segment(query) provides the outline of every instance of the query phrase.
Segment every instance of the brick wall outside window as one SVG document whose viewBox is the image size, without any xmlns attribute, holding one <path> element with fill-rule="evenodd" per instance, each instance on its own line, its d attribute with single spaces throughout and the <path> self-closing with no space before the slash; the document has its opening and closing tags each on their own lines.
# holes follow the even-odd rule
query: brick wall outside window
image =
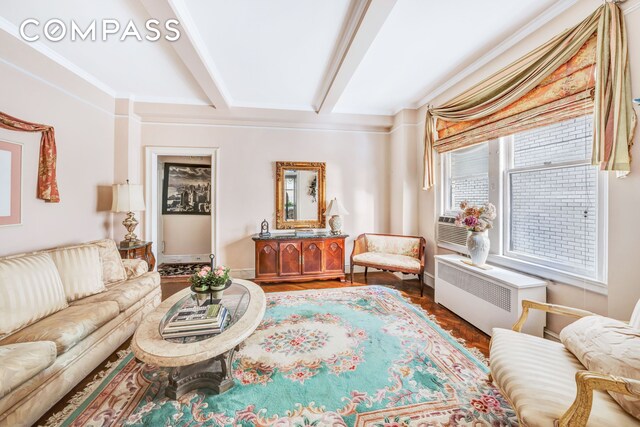
<svg viewBox="0 0 640 427">
<path fill-rule="evenodd" d="M 489 197 L 489 182 L 488 173 L 471 175 L 451 179 L 451 205 L 452 210 L 458 210 L 460 203 L 466 201 L 473 205 L 480 205 L 486 203 Z"/>
<path fill-rule="evenodd" d="M 589 272 L 595 272 L 597 268 L 597 167 L 586 165 L 575 165 L 564 167 L 510 173 L 511 187 L 511 199 L 510 250 L 580 268 Z M 587 164 L 591 155 L 592 130 L 590 117 L 583 117 L 514 135 L 513 148 L 514 168 L 557 164 L 562 162 L 584 160 Z"/>
</svg>

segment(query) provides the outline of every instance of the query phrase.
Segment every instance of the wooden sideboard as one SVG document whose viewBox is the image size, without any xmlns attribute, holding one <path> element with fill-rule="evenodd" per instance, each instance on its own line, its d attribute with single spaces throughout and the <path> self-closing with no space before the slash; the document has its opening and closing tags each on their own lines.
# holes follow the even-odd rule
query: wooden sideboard
<svg viewBox="0 0 640 427">
<path fill-rule="evenodd" d="M 269 237 L 261 237 L 257 234 L 252 237 L 255 242 L 255 283 L 292 282 L 332 279 L 345 280 L 345 239 L 348 235 L 331 235 L 297 236 L 293 234 L 274 234 Z"/>
</svg>

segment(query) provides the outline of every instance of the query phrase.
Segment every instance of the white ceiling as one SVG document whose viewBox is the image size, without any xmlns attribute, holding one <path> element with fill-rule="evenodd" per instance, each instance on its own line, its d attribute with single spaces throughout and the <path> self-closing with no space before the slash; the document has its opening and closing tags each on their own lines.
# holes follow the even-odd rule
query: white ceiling
<svg viewBox="0 0 640 427">
<path fill-rule="evenodd" d="M 194 55 L 185 55 L 184 47 L 164 41 L 154 42 L 112 38 L 107 42 L 73 42 L 67 38 L 59 42 L 50 42 L 43 38 L 37 43 L 53 52 L 52 57 L 74 71 L 91 76 L 118 97 L 132 97 L 137 100 L 173 103 L 214 104 L 207 85 L 214 84 L 228 106 L 314 111 L 342 65 L 341 79 L 347 76 L 346 85 L 339 87 L 334 112 L 373 114 L 392 114 L 403 108 L 416 108 L 416 102 L 462 67 L 475 60 L 556 3 L 570 3 L 572 0 L 464 0 L 448 1 L 422 0 L 369 0 L 375 2 L 390 2 L 386 8 L 361 7 L 367 0 L 54 0 L 4 0 L 0 13 L 0 31 L 12 25 L 14 31 L 26 18 L 35 18 L 43 23 L 52 18 L 58 18 L 69 24 L 72 19 L 83 27 L 95 19 L 116 18 L 124 25 L 132 18 L 141 30 L 152 11 L 150 4 L 163 4 L 182 22 Z M 357 27 L 351 24 L 366 21 L 362 16 L 381 24 Z M 200 61 L 209 76 L 195 70 L 193 61 Z M 349 51 L 349 46 L 362 49 L 358 56 Z M 385 9 L 384 16 L 371 19 L 371 15 Z M 357 36 L 359 43 L 348 43 Z"/>
</svg>

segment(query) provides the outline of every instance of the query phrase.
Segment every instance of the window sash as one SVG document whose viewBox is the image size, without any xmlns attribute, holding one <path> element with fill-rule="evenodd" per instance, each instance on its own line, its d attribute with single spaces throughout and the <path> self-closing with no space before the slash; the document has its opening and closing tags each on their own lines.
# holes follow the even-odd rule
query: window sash
<svg viewBox="0 0 640 427">
<path fill-rule="evenodd" d="M 590 158 L 579 160 L 519 167 L 514 167 L 514 138 L 510 136 L 501 138 L 501 147 L 505 150 L 507 159 L 502 175 L 503 185 L 502 234 L 502 256 L 515 260 L 519 260 L 542 267 L 546 267 L 580 277 L 601 284 L 606 281 L 606 250 L 604 226 L 602 211 L 606 208 L 606 194 L 603 190 L 606 177 L 598 176 L 596 187 L 596 209 L 595 213 L 596 221 L 596 261 L 595 270 L 588 269 L 522 252 L 511 250 L 511 224 L 512 220 L 511 203 L 511 176 L 518 173 L 570 168 L 580 166 L 591 166 Z"/>
</svg>

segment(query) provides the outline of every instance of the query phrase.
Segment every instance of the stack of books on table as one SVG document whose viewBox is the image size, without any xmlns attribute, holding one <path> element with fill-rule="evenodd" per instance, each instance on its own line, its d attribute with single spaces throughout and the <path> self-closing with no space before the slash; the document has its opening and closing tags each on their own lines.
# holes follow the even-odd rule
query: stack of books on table
<svg viewBox="0 0 640 427">
<path fill-rule="evenodd" d="M 178 338 L 202 335 L 210 335 L 217 334 L 223 331 L 228 314 L 227 309 L 220 304 L 213 304 L 201 307 L 191 307 L 180 309 L 166 325 L 162 333 L 162 338 Z"/>
</svg>

